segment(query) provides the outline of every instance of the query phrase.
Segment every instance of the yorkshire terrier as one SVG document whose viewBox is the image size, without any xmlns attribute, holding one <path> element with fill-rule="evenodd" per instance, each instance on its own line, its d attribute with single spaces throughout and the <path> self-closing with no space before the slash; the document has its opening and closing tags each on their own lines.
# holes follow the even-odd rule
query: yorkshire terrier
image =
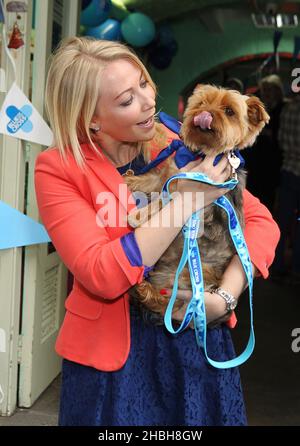
<svg viewBox="0 0 300 446">
<path fill-rule="evenodd" d="M 227 154 L 236 149 L 240 150 L 253 145 L 257 136 L 269 120 L 269 116 L 260 100 L 254 96 L 243 95 L 236 91 L 209 85 L 198 84 L 193 93 L 188 100 L 180 132 L 180 137 L 187 148 L 193 152 L 197 153 L 217 155 L 223 153 Z M 202 263 L 204 285 L 206 290 L 219 285 L 223 274 L 235 251 L 228 229 L 227 215 L 222 209 L 212 203 L 204 208 L 202 216 L 204 220 L 204 232 L 199 236 L 198 240 Z M 159 293 L 162 288 L 172 288 L 177 267 L 180 260 L 183 248 L 183 238 L 181 231 L 176 238 L 158 261 L 146 280 L 130 289 L 129 294 L 134 301 L 140 303 L 153 312 L 163 315 L 169 299 Z M 177 173 L 178 169 L 172 157 L 168 157 L 161 169 L 155 168 L 143 175 L 125 177 L 125 181 L 132 192 L 141 191 L 150 196 L 151 192 L 160 193 L 164 184 L 168 178 Z M 243 200 L 243 191 L 246 181 L 246 171 L 240 168 L 236 173 L 239 183 L 233 190 L 226 193 L 236 212 L 242 229 L 244 229 Z M 136 210 L 128 219 L 130 225 L 136 227 L 144 222 L 155 212 L 159 211 L 162 206 L 162 200 L 157 200 L 148 206 Z M 191 290 L 190 273 L 187 264 L 179 278 L 178 289 Z M 177 310 L 183 305 L 176 300 L 173 310 Z M 170 186 L 170 192 L 176 190 L 176 180 Z"/>
</svg>

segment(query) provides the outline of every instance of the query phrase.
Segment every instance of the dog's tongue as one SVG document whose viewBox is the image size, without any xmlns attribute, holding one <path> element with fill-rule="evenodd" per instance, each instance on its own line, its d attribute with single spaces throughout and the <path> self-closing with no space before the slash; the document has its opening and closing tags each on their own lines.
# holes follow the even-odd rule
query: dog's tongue
<svg viewBox="0 0 300 446">
<path fill-rule="evenodd" d="M 206 129 L 210 129 L 211 128 L 210 126 L 213 118 L 211 114 L 205 110 L 198 115 L 197 114 L 194 118 L 194 125 L 196 126 L 200 126 L 202 130 Z"/>
</svg>

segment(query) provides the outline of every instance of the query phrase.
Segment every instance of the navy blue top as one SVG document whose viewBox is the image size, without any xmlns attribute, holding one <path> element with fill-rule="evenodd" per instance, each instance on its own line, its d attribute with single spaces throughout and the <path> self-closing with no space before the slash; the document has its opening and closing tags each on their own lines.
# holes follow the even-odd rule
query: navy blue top
<svg viewBox="0 0 300 446">
<path fill-rule="evenodd" d="M 133 170 L 135 174 L 139 172 L 139 170 L 143 168 L 146 164 L 142 153 L 139 154 L 139 155 L 130 162 L 125 165 L 122 166 L 117 168 L 117 169 L 122 176 L 129 168 Z"/>
<path fill-rule="evenodd" d="M 129 356 L 124 366 L 119 371 L 105 372 L 63 359 L 61 399 L 59 418 L 59 425 L 82 426 L 173 426 L 246 425 L 246 416 L 239 372 L 237 368 L 223 370 L 214 368 L 208 364 L 202 350 L 197 346 L 194 330 L 189 328 L 177 335 L 172 335 L 161 325 L 151 322 L 151 318 L 145 320 L 138 306 L 130 304 L 130 320 L 131 340 Z M 207 330 L 207 347 L 209 356 L 218 361 L 225 361 L 235 356 L 233 345 L 229 329 L 224 324 L 220 327 Z M 141 160 L 136 160 L 130 166 L 135 171 Z M 126 172 L 130 163 L 117 169 L 122 173 Z"/>
</svg>

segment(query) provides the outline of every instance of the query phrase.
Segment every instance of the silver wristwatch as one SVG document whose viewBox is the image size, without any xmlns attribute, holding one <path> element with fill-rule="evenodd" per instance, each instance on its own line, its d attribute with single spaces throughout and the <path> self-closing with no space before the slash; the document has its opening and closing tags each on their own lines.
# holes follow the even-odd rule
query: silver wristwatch
<svg viewBox="0 0 300 446">
<path fill-rule="evenodd" d="M 232 295 L 226 291 L 219 287 L 215 287 L 210 290 L 211 293 L 215 293 L 217 294 L 225 300 L 226 304 L 226 311 L 228 312 L 233 311 L 236 307 L 238 302 L 236 298 Z"/>
</svg>

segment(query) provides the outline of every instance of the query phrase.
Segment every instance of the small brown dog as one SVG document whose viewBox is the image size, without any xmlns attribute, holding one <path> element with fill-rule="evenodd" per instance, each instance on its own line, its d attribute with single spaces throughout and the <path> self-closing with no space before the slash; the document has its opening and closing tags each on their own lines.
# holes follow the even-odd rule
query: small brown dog
<svg viewBox="0 0 300 446">
<path fill-rule="evenodd" d="M 253 145 L 255 139 L 269 120 L 269 116 L 265 110 L 261 101 L 256 97 L 250 97 L 233 90 L 229 90 L 211 85 L 204 85 L 200 84 L 195 89 L 188 102 L 184 115 L 180 135 L 184 143 L 191 151 L 216 155 L 229 152 L 236 148 L 241 149 Z M 204 285 L 206 290 L 214 286 L 219 286 L 222 275 L 235 251 L 228 229 L 227 214 L 218 206 L 212 204 L 204 208 L 204 233 L 198 239 L 202 263 Z M 162 315 L 169 301 L 159 293 L 160 288 L 173 288 L 174 279 L 183 248 L 183 238 L 181 231 L 176 238 L 156 264 L 148 279 L 133 287 L 130 291 L 130 295 L 151 310 Z M 178 168 L 172 158 L 168 158 L 161 170 L 153 169 L 144 175 L 124 177 L 126 182 L 131 191 L 141 191 L 149 195 L 152 192 L 160 193 L 167 179 L 178 172 Z M 241 169 L 237 173 L 239 182 L 235 189 L 227 193 L 226 197 L 230 200 L 234 207 L 242 228 L 244 228 L 243 203 L 242 195 L 246 179 L 246 172 Z M 152 205 L 138 210 L 128 218 L 131 226 L 136 227 L 141 224 L 161 208 L 161 200 L 157 200 L 156 207 Z M 187 265 L 179 277 L 178 289 L 191 289 L 190 274 Z M 180 309 L 180 304 L 176 300 L 175 310 Z"/>
</svg>

